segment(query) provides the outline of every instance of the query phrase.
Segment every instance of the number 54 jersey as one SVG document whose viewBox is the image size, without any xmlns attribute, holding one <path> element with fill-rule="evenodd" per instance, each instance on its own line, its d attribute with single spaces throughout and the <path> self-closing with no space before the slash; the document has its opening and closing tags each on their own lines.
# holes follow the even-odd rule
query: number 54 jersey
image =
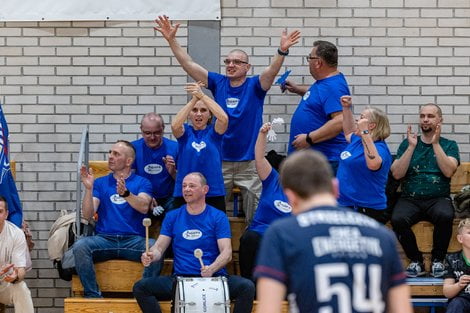
<svg viewBox="0 0 470 313">
<path fill-rule="evenodd" d="M 397 249 L 395 235 L 389 230 L 371 218 L 345 208 L 327 207 L 317 207 L 308 211 L 276 221 L 268 229 L 263 239 L 254 274 L 256 278 L 265 277 L 279 281 L 286 286 L 291 311 L 304 313 L 308 312 L 349 313 L 379 313 L 386 312 L 388 291 L 391 287 L 407 283 Z"/>
</svg>

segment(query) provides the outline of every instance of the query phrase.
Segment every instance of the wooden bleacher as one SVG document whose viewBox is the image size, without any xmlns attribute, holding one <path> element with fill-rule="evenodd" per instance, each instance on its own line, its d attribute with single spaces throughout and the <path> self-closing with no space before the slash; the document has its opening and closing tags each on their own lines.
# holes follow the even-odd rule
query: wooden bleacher
<svg viewBox="0 0 470 313">
<path fill-rule="evenodd" d="M 120 293 L 118 298 L 90 299 L 83 298 L 83 288 L 77 276 L 72 278 L 72 297 L 64 299 L 64 313 L 71 313 L 85 312 L 90 313 L 137 313 L 141 311 L 132 295 L 132 285 L 141 277 L 143 269 L 141 263 L 119 260 L 114 260 L 95 264 L 97 280 L 102 292 L 109 293 Z M 419 250 L 424 254 L 426 267 L 429 271 L 430 263 L 430 255 L 432 248 L 432 237 L 433 225 L 428 222 L 421 222 L 412 227 L 417 238 Z M 409 281 L 413 297 L 420 297 L 415 300 L 421 302 L 423 297 L 431 297 L 435 299 L 442 299 L 442 280 L 429 278 L 425 284 Z M 230 221 L 232 232 L 233 259 L 227 268 L 231 274 L 239 274 L 238 258 L 239 240 L 246 226 L 244 219 L 231 217 Z M 462 164 L 452 181 L 452 192 L 456 193 L 465 185 L 470 183 L 470 162 Z M 96 177 L 105 175 L 109 172 L 106 161 L 90 161 L 90 166 L 94 171 Z M 456 229 L 459 221 L 455 220 L 454 228 L 451 242 L 449 246 L 449 252 L 454 252 L 460 250 L 460 246 L 456 239 Z M 166 258 L 162 275 L 171 273 L 172 261 Z M 171 313 L 171 303 L 167 301 L 161 301 L 162 312 Z M 287 303 L 284 304 L 283 312 L 287 313 Z M 408 265 L 408 260 L 403 257 L 404 265 Z M 256 310 L 256 302 L 252 311 Z"/>
</svg>

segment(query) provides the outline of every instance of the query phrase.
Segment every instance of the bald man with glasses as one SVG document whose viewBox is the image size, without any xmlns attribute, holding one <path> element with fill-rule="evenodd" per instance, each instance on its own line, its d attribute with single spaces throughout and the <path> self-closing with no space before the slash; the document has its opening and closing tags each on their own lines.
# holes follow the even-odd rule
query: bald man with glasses
<svg viewBox="0 0 470 313">
<path fill-rule="evenodd" d="M 257 137 L 258 131 L 262 124 L 263 106 L 265 97 L 281 67 L 285 58 L 289 53 L 289 48 L 298 42 L 300 38 L 300 32 L 296 30 L 288 34 L 286 30 L 283 31 L 280 40 L 280 45 L 269 66 L 264 69 L 261 74 L 250 77 L 246 77 L 251 68 L 248 55 L 240 49 L 233 49 L 224 60 L 226 67 L 225 75 L 209 71 L 193 61 L 185 49 L 181 47 L 176 38 L 176 34 L 180 24 L 173 25 L 167 16 L 159 16 L 156 20 L 157 25 L 155 29 L 162 34 L 167 41 L 176 58 L 188 75 L 196 81 L 202 82 L 212 93 L 216 102 L 222 107 L 229 117 L 229 125 L 222 142 L 223 171 L 225 188 L 226 192 L 230 192 L 234 184 L 242 189 L 243 207 L 247 220 L 250 221 L 258 202 L 261 191 L 261 183 L 256 172 L 254 161 L 254 148 Z"/>
</svg>

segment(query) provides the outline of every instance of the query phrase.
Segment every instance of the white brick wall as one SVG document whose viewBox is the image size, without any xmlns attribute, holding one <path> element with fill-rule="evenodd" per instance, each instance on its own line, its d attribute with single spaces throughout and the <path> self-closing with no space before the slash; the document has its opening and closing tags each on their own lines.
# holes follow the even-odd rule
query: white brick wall
<svg viewBox="0 0 470 313">
<path fill-rule="evenodd" d="M 62 312 L 63 298 L 69 294 L 68 284 L 58 279 L 45 250 L 48 231 L 59 210 L 74 208 L 75 166 L 82 128 L 87 123 L 91 125 L 91 159 L 104 159 L 110 144 L 119 138 L 137 139 L 138 122 L 144 113 L 154 110 L 162 114 L 168 123 L 187 99 L 183 88 L 186 78 L 163 38 L 155 34 L 149 21 L 134 22 L 56 22 L 0 23 L 0 98 L 10 127 L 11 155 L 17 162 L 17 184 L 21 192 L 26 218 L 30 220 L 37 244 L 33 252 L 34 270 L 28 275 L 38 313 Z M 304 56 L 309 53 L 314 39 L 335 41 L 340 51 L 340 68 L 348 77 L 356 106 L 356 112 L 366 105 L 376 105 L 387 110 L 394 131 L 388 141 L 394 153 L 406 130 L 406 123 L 416 123 L 419 105 L 432 101 L 443 106 L 445 122 L 444 136 L 458 140 L 462 161 L 470 161 L 470 107 L 469 103 L 470 49 L 470 1 L 466 0 L 348 0 L 294 0 L 290 1 L 270 0 L 222 0 L 221 55 L 236 47 L 243 47 L 252 57 L 253 73 L 260 73 L 276 51 L 281 30 L 298 28 L 303 32 L 301 42 L 292 49 L 281 72 L 292 69 L 291 79 L 299 83 L 312 84 Z M 275 86 L 269 91 L 265 107 L 265 121 L 281 116 L 289 121 L 299 99 L 296 95 L 285 95 Z M 288 133 L 280 133 L 278 143 L 270 145 L 285 153 Z M 184 21 L 179 33 L 180 41 L 185 46 L 187 32 Z"/>
</svg>

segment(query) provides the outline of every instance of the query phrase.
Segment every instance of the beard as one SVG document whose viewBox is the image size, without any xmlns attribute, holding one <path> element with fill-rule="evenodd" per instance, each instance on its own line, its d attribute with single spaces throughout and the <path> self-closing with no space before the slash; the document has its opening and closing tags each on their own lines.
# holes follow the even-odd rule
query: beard
<svg viewBox="0 0 470 313">
<path fill-rule="evenodd" d="M 421 126 L 421 131 L 424 133 L 428 133 L 433 131 L 433 127 L 432 129 L 431 125 L 422 126 L 424 125 Z"/>
</svg>

